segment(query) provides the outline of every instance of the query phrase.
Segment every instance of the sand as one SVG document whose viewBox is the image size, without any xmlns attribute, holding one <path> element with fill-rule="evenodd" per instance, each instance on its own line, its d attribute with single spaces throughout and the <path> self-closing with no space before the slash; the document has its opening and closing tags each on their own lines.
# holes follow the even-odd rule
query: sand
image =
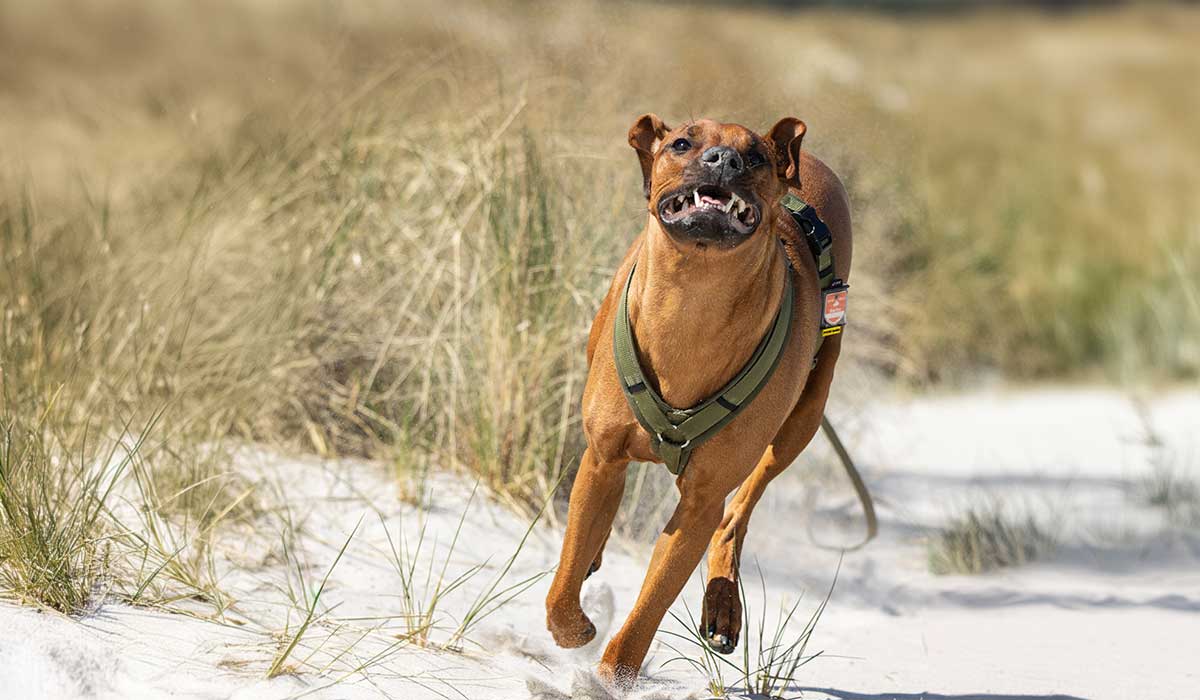
<svg viewBox="0 0 1200 700">
<path fill-rule="evenodd" d="M 793 636 L 823 599 L 841 560 L 840 576 L 807 650 L 822 653 L 800 670 L 786 697 L 857 699 L 1073 698 L 1139 700 L 1200 698 L 1200 528 L 1178 522 L 1140 497 L 1140 483 L 1164 466 L 1200 481 L 1200 393 L 1175 391 L 1141 403 L 1110 389 L 1064 388 L 883 399 L 833 412 L 878 499 L 882 535 L 865 549 L 845 554 L 815 544 L 852 543 L 862 528 L 852 492 L 830 463 L 822 439 L 771 489 L 753 518 L 744 561 L 754 615 L 766 607 L 772 620 L 781 601 L 800 601 Z M 649 550 L 644 542 L 613 543 L 600 570 L 585 586 L 585 606 L 600 629 L 597 642 L 577 651 L 559 650 L 544 629 L 543 599 L 562 534 L 549 520 L 537 523 L 506 576 L 499 578 L 530 522 L 479 492 L 462 476 L 434 474 L 425 507 L 403 501 L 397 482 L 381 464 L 291 457 L 246 447 L 237 468 L 290 507 L 299 569 L 280 553 L 284 518 L 276 512 L 222 538 L 214 557 L 222 586 L 237 602 L 221 621 L 106 601 L 90 614 L 73 619 L 10 604 L 0 605 L 0 696 L 15 698 L 551 698 L 608 698 L 590 670 L 637 595 Z M 1055 548 L 1034 563 L 980 575 L 933 576 L 927 567 L 926 538 L 965 507 L 997 501 L 1036 518 L 1058 540 Z M 449 579 L 482 563 L 481 570 L 441 601 L 438 627 L 427 647 L 403 642 L 399 574 L 391 562 L 389 536 L 414 546 L 422 521 L 427 529 L 417 571 L 439 571 L 468 500 L 468 517 L 447 568 Z M 629 698 L 706 698 L 704 677 L 685 663 L 662 664 L 676 654 L 659 643 L 645 666 L 646 679 Z M 355 535 L 330 578 L 315 621 L 292 655 L 288 674 L 265 678 L 285 624 L 293 631 L 302 618 L 287 590 L 315 590 L 352 531 Z M 499 579 L 498 589 L 543 574 L 532 585 L 480 623 L 458 650 L 439 649 L 477 597 Z M 701 583 L 693 579 L 675 609 L 697 611 Z M 741 694 L 738 674 L 726 671 L 733 698 Z M 194 613 L 210 618 L 212 608 L 196 603 Z M 663 630 L 685 631 L 670 619 Z M 660 631 L 659 642 L 680 643 Z"/>
</svg>

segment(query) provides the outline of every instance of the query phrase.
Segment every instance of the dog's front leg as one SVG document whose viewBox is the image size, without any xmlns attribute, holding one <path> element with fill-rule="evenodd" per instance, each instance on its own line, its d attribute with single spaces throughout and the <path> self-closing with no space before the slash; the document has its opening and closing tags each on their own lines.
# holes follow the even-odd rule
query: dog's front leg
<svg viewBox="0 0 1200 700">
<path fill-rule="evenodd" d="M 801 398 L 726 509 L 725 516 L 710 544 L 708 559 L 708 580 L 702 609 L 700 633 L 713 650 L 723 654 L 731 653 L 737 645 L 742 627 L 743 612 L 740 597 L 740 559 L 752 512 L 769 483 L 793 463 L 814 437 L 820 425 L 833 377 L 834 367 L 840 353 L 841 335 L 827 340 L 821 351 L 816 369 L 809 376 Z"/>
<path fill-rule="evenodd" d="M 623 494 L 627 460 L 599 461 L 595 450 L 589 447 L 584 453 L 570 496 L 567 524 L 559 565 L 546 600 L 547 626 L 558 645 L 565 648 L 578 647 L 590 642 L 597 630 L 580 607 L 580 596 L 582 585 L 607 538 Z"/>
<path fill-rule="evenodd" d="M 648 572 L 634 607 L 624 625 L 607 646 L 599 670 L 605 680 L 624 686 L 631 685 L 636 678 L 661 621 L 703 556 L 709 540 L 722 520 L 726 490 L 681 484 L 680 502 L 657 541 Z"/>
</svg>

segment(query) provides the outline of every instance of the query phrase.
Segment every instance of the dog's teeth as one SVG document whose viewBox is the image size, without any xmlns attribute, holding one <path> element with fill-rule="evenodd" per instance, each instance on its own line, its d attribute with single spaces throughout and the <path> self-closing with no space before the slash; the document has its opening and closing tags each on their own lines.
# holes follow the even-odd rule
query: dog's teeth
<svg viewBox="0 0 1200 700">
<path fill-rule="evenodd" d="M 729 213 L 736 203 L 735 199 L 731 198 L 724 208 L 725 213 Z"/>
<path fill-rule="evenodd" d="M 694 202 L 697 207 L 701 206 L 701 197 L 699 194 L 698 190 L 693 192 Z"/>
</svg>

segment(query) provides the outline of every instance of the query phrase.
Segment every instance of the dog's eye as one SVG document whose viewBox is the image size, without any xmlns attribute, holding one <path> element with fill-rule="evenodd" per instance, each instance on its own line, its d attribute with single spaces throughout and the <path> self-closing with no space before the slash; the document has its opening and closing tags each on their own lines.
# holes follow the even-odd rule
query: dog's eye
<svg viewBox="0 0 1200 700">
<path fill-rule="evenodd" d="M 678 138 L 672 143 L 672 147 L 676 152 L 681 153 L 691 150 L 692 144 L 687 138 Z"/>
<path fill-rule="evenodd" d="M 766 158 L 758 150 L 753 150 L 746 154 L 746 162 L 751 167 L 755 167 L 763 164 L 766 162 Z"/>
</svg>

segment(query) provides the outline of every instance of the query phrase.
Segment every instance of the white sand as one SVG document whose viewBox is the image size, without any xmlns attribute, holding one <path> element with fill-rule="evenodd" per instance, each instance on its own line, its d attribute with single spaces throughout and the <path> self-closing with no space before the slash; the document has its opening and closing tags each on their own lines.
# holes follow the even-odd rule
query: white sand
<svg viewBox="0 0 1200 700">
<path fill-rule="evenodd" d="M 1128 398 L 1111 390 L 1063 390 L 890 400 L 835 412 L 878 500 L 883 534 L 865 550 L 845 555 L 835 592 L 808 650 L 825 653 L 801 670 L 791 696 L 850 699 L 919 698 L 1105 698 L 1139 700 L 1200 698 L 1200 531 L 1170 524 L 1162 511 L 1139 503 L 1135 486 L 1158 462 L 1200 479 L 1200 393 L 1175 393 L 1152 400 L 1140 415 Z M 611 546 L 602 570 L 584 588 L 601 640 L 573 653 L 556 649 L 543 628 L 546 577 L 475 629 L 463 654 L 397 644 L 399 608 L 399 587 L 380 513 L 395 538 L 401 527 L 414 544 L 420 515 L 398 499 L 396 487 L 378 464 L 328 463 L 247 452 L 239 465 L 266 490 L 279 490 L 291 507 L 309 590 L 315 588 L 360 518 L 363 522 L 332 577 L 320 608 L 324 613 L 291 657 L 307 670 L 267 680 L 264 673 L 279 642 L 270 634 L 300 619 L 286 595 L 289 568 L 280 555 L 280 515 L 266 515 L 252 529 L 226 536 L 216 558 L 222 586 L 239 602 L 224 624 L 113 603 L 77 620 L 9 605 L 0 606 L 0 698 L 283 698 L 604 698 L 589 670 L 634 600 L 648 558 L 642 545 Z M 800 610 L 805 620 L 828 588 L 840 555 L 811 544 L 808 527 L 823 541 L 852 542 L 861 527 L 851 492 L 837 475 L 820 480 L 816 511 L 809 515 L 802 473 L 828 461 L 820 437 L 810 453 L 773 486 L 754 516 L 744 562 L 756 611 L 763 605 L 754 561 L 762 568 L 772 617 L 780 600 L 805 594 Z M 963 506 L 998 497 L 1041 518 L 1060 539 L 1059 548 L 1036 564 L 979 576 L 933 576 L 927 569 L 923 536 Z M 488 566 L 443 602 L 442 626 L 451 627 L 514 551 L 528 523 L 478 496 L 449 567 L 450 576 L 487 560 Z M 462 480 L 443 475 L 434 478 L 425 547 L 440 565 L 470 489 Z M 660 667 L 672 652 L 658 647 L 646 667 L 649 677 L 633 698 L 704 697 L 702 676 L 682 664 Z M 505 581 L 514 582 L 554 566 L 561 535 L 550 526 L 538 526 Z M 698 578 L 683 594 L 694 612 L 700 596 Z M 1160 446 L 1149 445 L 1141 415 L 1148 416 Z"/>
</svg>

